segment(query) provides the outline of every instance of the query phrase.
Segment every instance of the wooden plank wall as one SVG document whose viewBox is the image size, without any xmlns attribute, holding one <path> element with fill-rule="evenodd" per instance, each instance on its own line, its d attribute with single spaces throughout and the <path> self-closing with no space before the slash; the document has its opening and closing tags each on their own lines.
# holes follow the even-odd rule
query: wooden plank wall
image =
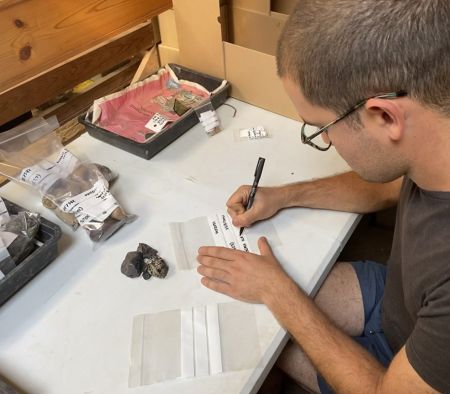
<svg viewBox="0 0 450 394">
<path fill-rule="evenodd" d="M 13 0 L 0 0 L 0 64 L 2 68 L 0 79 L 0 94 L 5 91 L 36 76 L 57 65 L 68 60 L 118 34 L 149 19 L 170 8 L 173 3 L 169 0 Z"/>
<path fill-rule="evenodd" d="M 152 23 L 147 22 L 107 42 L 103 45 L 81 54 L 71 61 L 64 62 L 49 71 L 38 76 L 26 83 L 19 84 L 0 95 L 0 124 L 5 123 L 9 120 L 54 97 L 60 93 L 72 88 L 79 83 L 97 74 L 105 71 L 145 49 L 155 45 Z M 133 75 L 128 73 L 130 81 Z M 108 94 L 108 90 L 101 93 Z M 136 64 L 134 71 L 138 68 Z M 63 119 L 59 119 L 62 124 Z"/>
</svg>

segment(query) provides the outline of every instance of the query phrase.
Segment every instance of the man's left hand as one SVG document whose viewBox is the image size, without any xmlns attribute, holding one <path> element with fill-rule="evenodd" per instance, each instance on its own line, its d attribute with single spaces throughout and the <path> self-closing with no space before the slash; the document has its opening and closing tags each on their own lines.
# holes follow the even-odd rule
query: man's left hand
<svg viewBox="0 0 450 394">
<path fill-rule="evenodd" d="M 243 301 L 257 303 L 264 303 L 265 298 L 278 289 L 282 289 L 291 280 L 283 270 L 281 266 L 275 257 L 265 237 L 261 237 L 258 241 L 258 245 L 261 255 L 241 251 L 222 247 L 201 247 L 198 252 L 199 254 L 197 258 L 200 264 L 196 270 L 203 276 L 201 281 L 203 285 L 213 290 Z"/>
</svg>

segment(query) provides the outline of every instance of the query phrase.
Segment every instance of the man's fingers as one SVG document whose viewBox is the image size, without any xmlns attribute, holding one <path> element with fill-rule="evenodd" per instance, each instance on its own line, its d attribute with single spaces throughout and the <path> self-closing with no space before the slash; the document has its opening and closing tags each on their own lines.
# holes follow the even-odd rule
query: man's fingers
<svg viewBox="0 0 450 394">
<path fill-rule="evenodd" d="M 242 185 L 230 196 L 227 202 L 227 205 L 231 205 L 237 203 L 244 203 L 247 201 L 248 197 L 251 187 L 250 185 Z"/>
<path fill-rule="evenodd" d="M 203 246 L 198 249 L 199 258 L 202 256 L 208 256 L 224 260 L 235 260 L 239 255 L 243 253 L 243 252 L 233 249 L 223 247 L 207 246 Z"/>
<path fill-rule="evenodd" d="M 233 219 L 240 214 L 241 214 L 241 212 L 237 212 L 237 211 L 231 208 L 227 208 L 227 212 L 230 216 Z"/>
<path fill-rule="evenodd" d="M 220 281 L 229 283 L 230 281 L 230 274 L 224 270 L 212 268 L 202 265 L 201 265 L 197 267 L 197 272 L 203 276 L 212 279 Z"/>
<path fill-rule="evenodd" d="M 230 215 L 232 217 L 238 215 L 239 215 L 245 212 L 245 207 L 243 204 L 237 203 L 238 204 L 228 205 L 227 203 L 227 211 Z"/>
<path fill-rule="evenodd" d="M 229 295 L 231 294 L 231 288 L 229 284 L 224 282 L 219 281 L 205 277 L 201 278 L 201 283 L 206 287 L 217 292 Z"/>
<path fill-rule="evenodd" d="M 258 240 L 258 247 L 260 251 L 261 256 L 267 256 L 274 257 L 273 252 L 266 238 L 267 237 L 260 237 Z"/>
<path fill-rule="evenodd" d="M 221 259 L 220 259 L 206 255 L 200 255 L 200 253 L 197 257 L 197 260 L 200 264 L 211 267 L 216 268 L 222 269 L 221 267 L 229 261 Z"/>
</svg>

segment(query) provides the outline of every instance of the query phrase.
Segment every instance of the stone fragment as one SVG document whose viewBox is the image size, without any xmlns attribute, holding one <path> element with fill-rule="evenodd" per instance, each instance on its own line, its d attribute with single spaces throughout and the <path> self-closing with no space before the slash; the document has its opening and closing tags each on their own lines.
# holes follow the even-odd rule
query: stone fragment
<svg viewBox="0 0 450 394">
<path fill-rule="evenodd" d="M 164 278 L 167 276 L 168 270 L 168 265 L 160 256 L 156 255 L 148 259 L 144 259 L 145 269 L 153 276 L 160 278 Z"/>
<path fill-rule="evenodd" d="M 139 247 L 138 245 L 137 251 L 142 253 L 144 259 L 149 259 L 158 254 L 157 250 L 154 249 L 148 245 L 144 243 L 139 243 Z"/>
<path fill-rule="evenodd" d="M 142 253 L 135 251 L 131 251 L 133 252 L 128 252 L 121 266 L 121 272 L 125 275 L 131 278 L 135 278 L 140 276 L 143 270 L 144 263 Z"/>
<path fill-rule="evenodd" d="M 150 279 L 152 275 L 151 274 L 148 270 L 145 270 L 143 273 L 143 278 L 144 280 L 148 280 Z"/>
</svg>

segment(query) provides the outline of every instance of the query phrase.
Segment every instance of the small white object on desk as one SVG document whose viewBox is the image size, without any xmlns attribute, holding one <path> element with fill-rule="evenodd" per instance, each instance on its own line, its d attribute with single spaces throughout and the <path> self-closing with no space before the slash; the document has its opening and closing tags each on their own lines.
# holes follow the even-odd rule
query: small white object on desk
<svg viewBox="0 0 450 394">
<path fill-rule="evenodd" d="M 215 134 L 220 126 L 220 124 L 218 116 L 216 111 L 214 110 L 210 110 L 203 112 L 199 115 L 199 119 L 206 132 L 208 135 Z"/>
<path fill-rule="evenodd" d="M 251 127 L 246 129 L 242 129 L 239 131 L 239 135 L 241 139 L 247 139 L 251 140 L 256 139 L 266 138 L 269 136 L 268 133 L 263 126 L 254 126 L 256 127 Z"/>
</svg>

